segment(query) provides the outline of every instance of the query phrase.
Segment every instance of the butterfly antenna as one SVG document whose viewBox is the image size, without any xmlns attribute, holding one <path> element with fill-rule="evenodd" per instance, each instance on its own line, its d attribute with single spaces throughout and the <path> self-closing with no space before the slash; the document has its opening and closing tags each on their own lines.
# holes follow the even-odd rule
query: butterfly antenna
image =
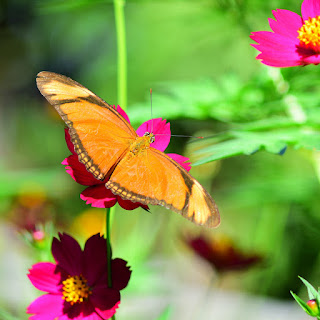
<svg viewBox="0 0 320 320">
<path fill-rule="evenodd" d="M 176 135 L 172 134 L 169 136 L 174 137 L 178 137 L 189 138 L 200 139 L 204 139 L 204 137 L 202 136 L 197 136 L 181 135 Z M 156 134 L 156 136 L 165 135 L 169 135 L 167 134 Z"/>
<path fill-rule="evenodd" d="M 151 111 L 151 131 L 149 132 L 153 133 L 153 118 L 152 101 L 152 88 L 150 88 L 150 95 Z M 172 135 L 170 136 L 179 137 L 183 137 L 199 139 L 203 139 L 205 137 L 197 136 L 199 137 L 194 136 L 182 135 Z M 166 134 L 156 134 L 157 136 L 162 135 L 168 135 Z"/>
<path fill-rule="evenodd" d="M 151 109 L 151 133 L 153 133 L 153 117 L 152 102 L 152 90 L 150 87 L 150 95 Z"/>
</svg>

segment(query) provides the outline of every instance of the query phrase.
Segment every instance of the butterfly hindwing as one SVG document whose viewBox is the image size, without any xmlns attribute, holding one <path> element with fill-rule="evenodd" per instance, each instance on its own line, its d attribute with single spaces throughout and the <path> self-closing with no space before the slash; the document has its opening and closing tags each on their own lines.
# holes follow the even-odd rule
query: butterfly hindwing
<svg viewBox="0 0 320 320">
<path fill-rule="evenodd" d="M 180 165 L 164 153 L 150 146 L 146 139 L 138 136 L 128 121 L 111 106 L 82 85 L 65 76 L 49 72 L 40 72 L 37 77 L 37 84 L 41 93 L 55 108 L 68 127 L 72 143 L 79 159 L 96 178 L 102 180 L 109 178 L 105 186 L 115 194 L 125 199 L 144 204 L 161 205 L 178 213 L 197 224 L 215 228 L 219 223 L 219 214 L 216 204 L 204 188 Z"/>
<path fill-rule="evenodd" d="M 145 204 L 161 205 L 178 213 L 199 225 L 205 225 L 209 227 L 214 227 L 218 225 L 220 220 L 217 206 L 211 197 L 207 192 L 185 169 L 164 153 L 154 148 L 149 148 L 135 155 L 127 154 L 119 163 L 115 169 L 106 185 L 113 193 L 131 201 L 138 202 Z"/>
<path fill-rule="evenodd" d="M 68 127 L 71 139 L 79 159 L 96 178 L 102 180 L 111 172 L 117 163 L 124 155 L 127 151 L 130 145 L 137 135 L 132 127 L 115 109 L 82 85 L 71 79 L 62 75 L 44 71 L 39 73 L 37 77 L 37 84 L 39 89 L 42 94 L 55 108 Z"/>
</svg>

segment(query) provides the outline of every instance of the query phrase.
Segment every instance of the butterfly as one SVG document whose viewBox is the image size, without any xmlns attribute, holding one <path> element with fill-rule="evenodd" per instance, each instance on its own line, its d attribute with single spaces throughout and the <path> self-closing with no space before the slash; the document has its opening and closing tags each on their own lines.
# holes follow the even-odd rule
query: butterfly
<svg viewBox="0 0 320 320">
<path fill-rule="evenodd" d="M 129 122 L 110 105 L 85 87 L 68 77 L 55 73 L 43 71 L 38 74 L 36 79 L 38 88 L 43 96 L 53 105 L 69 129 L 70 137 L 80 162 L 84 164 L 86 168 L 96 179 L 103 180 L 108 179 L 105 185 L 112 193 L 132 202 L 139 202 L 146 205 L 161 205 L 177 213 L 199 225 L 204 225 L 208 227 L 217 227 L 221 221 L 218 209 L 214 201 L 206 190 L 179 164 L 163 152 L 151 147 L 157 137 L 151 132 L 146 132 L 143 137 L 139 137 Z"/>
</svg>

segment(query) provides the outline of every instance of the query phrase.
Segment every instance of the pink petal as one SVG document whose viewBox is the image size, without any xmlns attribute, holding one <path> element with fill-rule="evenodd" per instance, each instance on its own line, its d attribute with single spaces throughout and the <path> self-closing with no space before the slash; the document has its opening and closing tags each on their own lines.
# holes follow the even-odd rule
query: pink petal
<svg viewBox="0 0 320 320">
<path fill-rule="evenodd" d="M 283 68 L 290 67 L 299 66 L 304 64 L 298 61 L 293 61 L 283 60 L 285 61 L 275 59 L 265 58 L 258 58 L 257 56 L 257 59 L 261 59 L 261 63 L 262 63 L 268 66 L 275 67 Z"/>
<path fill-rule="evenodd" d="M 101 320 L 101 318 L 104 319 L 109 319 L 116 313 L 116 309 L 119 307 L 120 301 L 119 301 L 111 308 L 107 310 L 101 310 L 98 308 L 96 308 L 96 312 L 100 315 L 100 317 L 96 319 L 92 319 L 95 320 Z"/>
<path fill-rule="evenodd" d="M 273 50 L 267 49 L 263 49 L 261 54 L 260 54 L 255 58 L 263 60 L 261 62 L 267 65 L 278 67 L 288 67 L 302 65 L 304 64 L 301 60 L 300 56 L 296 55 L 296 56 L 290 54 L 292 53 L 274 52 Z"/>
<path fill-rule="evenodd" d="M 301 6 L 301 9 L 302 17 L 304 21 L 310 19 L 308 18 L 318 17 L 316 16 L 320 15 L 320 4 L 319 0 L 304 0 Z"/>
<path fill-rule="evenodd" d="M 271 32 L 267 31 L 259 31 L 257 32 L 253 32 L 250 36 L 251 39 L 255 41 L 261 45 L 269 47 L 274 49 L 276 51 L 278 47 L 279 49 L 284 51 L 288 50 L 288 47 L 293 48 L 294 48 L 300 44 L 300 42 L 298 38 L 293 39 L 289 37 L 284 36 L 281 34 Z"/>
<path fill-rule="evenodd" d="M 301 61 L 301 54 L 299 54 L 299 40 L 297 39 L 288 38 L 282 35 L 270 32 L 265 31 L 261 31 L 252 33 L 250 37 L 260 45 L 254 44 L 251 45 L 261 52 L 257 57 L 257 59 L 261 59 L 263 63 L 273 66 L 280 66 L 285 67 L 304 64 Z"/>
<path fill-rule="evenodd" d="M 257 59 L 261 59 L 261 63 L 262 63 L 268 66 L 275 67 L 283 68 L 290 67 L 299 66 L 304 64 L 299 61 L 293 61 L 285 60 L 273 59 L 269 57 L 262 58 L 264 57 L 261 56 L 257 56 Z"/>
<path fill-rule="evenodd" d="M 66 314 L 62 315 L 58 318 L 53 320 L 70 320 L 69 316 Z M 79 318 L 74 318 L 71 320 L 79 320 Z M 41 320 L 40 318 L 39 320 Z"/>
<path fill-rule="evenodd" d="M 72 142 L 71 141 L 70 135 L 69 133 L 69 129 L 67 128 L 64 129 L 65 133 L 65 138 L 67 145 L 68 148 L 72 154 L 77 155 L 74 149 L 74 146 Z"/>
<path fill-rule="evenodd" d="M 59 317 L 60 318 L 54 319 L 57 320 L 70 320 L 69 316 L 66 314 L 64 314 Z M 80 318 L 74 318 L 71 320 L 77 320 Z M 41 320 L 40 318 L 39 320 Z"/>
<path fill-rule="evenodd" d="M 88 314 L 89 315 L 83 314 L 81 316 L 81 320 L 103 320 L 108 318 L 103 318 L 99 315 L 97 314 L 97 310 L 93 309 L 92 313 Z M 72 320 L 74 320 L 73 318 Z"/>
<path fill-rule="evenodd" d="M 75 320 L 104 320 L 104 318 L 102 318 L 97 314 L 94 312 L 90 314 L 86 316 L 87 315 L 82 315 L 81 313 L 81 318 L 79 317 Z M 73 318 L 72 320 L 74 320 Z"/>
<path fill-rule="evenodd" d="M 61 315 L 63 315 L 63 309 L 64 301 L 61 295 L 50 294 L 46 294 L 41 296 L 32 302 L 27 308 L 26 313 L 31 314 L 35 314 L 28 319 L 35 320 L 50 320 L 58 318 L 59 320 Z"/>
<path fill-rule="evenodd" d="M 87 171 L 85 165 L 80 162 L 79 163 L 78 156 L 76 155 L 70 155 L 70 156 L 63 160 L 61 164 L 66 165 L 66 172 L 78 183 L 82 185 L 89 186 L 100 184 L 105 184 L 99 180 L 96 179 L 91 173 Z"/>
<path fill-rule="evenodd" d="M 125 119 L 129 124 L 130 122 L 130 120 L 128 116 L 124 110 L 118 105 L 116 106 L 118 107 L 113 106 L 119 114 L 121 114 Z"/>
<path fill-rule="evenodd" d="M 127 266 L 127 262 L 124 260 L 117 258 L 112 260 L 112 266 L 111 264 L 112 272 L 112 287 L 115 289 L 120 290 L 124 289 L 127 285 L 131 276 L 131 271 L 129 267 Z"/>
<path fill-rule="evenodd" d="M 145 205 L 138 202 L 133 202 L 129 200 L 125 200 L 120 197 L 121 196 L 116 196 L 119 204 L 123 209 L 128 210 L 133 210 L 139 207 L 141 207 L 147 210 L 149 209 L 148 206 Z"/>
<path fill-rule="evenodd" d="M 58 294 L 60 290 L 61 286 L 60 284 L 61 280 L 61 274 L 56 271 L 56 265 L 52 263 L 40 262 L 41 263 L 34 264 L 30 270 L 28 276 L 32 284 L 39 290 L 44 291 L 50 293 L 54 293 Z"/>
<path fill-rule="evenodd" d="M 108 318 L 103 318 L 100 316 L 95 312 L 87 316 L 83 315 L 81 316 L 81 320 L 103 320 Z M 72 320 L 74 320 L 73 318 Z M 76 320 L 78 320 L 77 318 Z"/>
<path fill-rule="evenodd" d="M 189 172 L 191 169 L 191 163 L 189 158 L 183 156 L 178 154 L 168 153 L 167 155 L 177 162 Z"/>
<path fill-rule="evenodd" d="M 305 63 L 306 64 L 314 64 L 316 65 L 320 63 L 320 54 L 316 54 L 303 58 L 303 60 Z"/>
<path fill-rule="evenodd" d="M 87 188 L 80 194 L 80 198 L 85 201 L 86 201 L 86 204 L 91 204 L 92 207 L 101 208 L 109 208 L 115 205 L 117 201 L 116 197 L 110 190 L 105 187 L 105 184 L 99 184 Z"/>
<path fill-rule="evenodd" d="M 303 21 L 301 17 L 297 14 L 288 10 L 278 9 L 273 11 L 273 14 L 276 19 L 276 21 L 272 19 L 269 19 L 269 23 L 271 28 L 274 32 L 290 38 L 297 39 L 298 35 L 298 31 L 301 27 L 303 25 Z"/>
<path fill-rule="evenodd" d="M 276 67 L 282 67 L 282 68 L 302 65 L 304 64 L 300 61 L 296 60 L 280 59 L 275 57 L 273 59 L 271 55 L 266 56 L 262 54 L 261 54 L 256 57 L 258 60 L 261 59 L 261 63 L 262 63 L 269 66 Z"/>
<path fill-rule="evenodd" d="M 136 132 L 139 136 L 143 136 L 146 132 L 150 132 L 154 134 L 155 136 L 155 140 L 152 144 L 151 146 L 161 151 L 165 150 L 169 144 L 171 135 L 170 124 L 171 123 L 166 123 L 166 120 L 162 120 L 161 118 L 156 118 L 158 119 L 152 119 L 145 122 L 136 130 Z"/>
<path fill-rule="evenodd" d="M 282 67 L 287 67 L 300 65 L 304 65 L 312 63 L 319 64 L 316 57 L 313 61 L 312 56 L 317 57 L 318 55 L 314 51 L 302 47 L 298 47 L 294 49 L 291 47 L 291 51 L 284 51 L 279 50 L 278 52 L 273 50 L 272 48 L 261 46 L 255 45 L 251 46 L 257 46 L 258 50 L 262 51 L 260 55 L 257 56 L 257 59 L 263 59 L 262 63 L 273 66 Z M 290 50 L 288 47 L 287 50 Z"/>
<path fill-rule="evenodd" d="M 80 246 L 77 241 L 67 234 L 59 234 L 60 238 L 60 242 L 57 238 L 53 238 L 52 247 L 52 254 L 54 258 L 58 265 L 68 273 L 68 275 L 80 275 L 83 270 L 83 254 Z"/>
<path fill-rule="evenodd" d="M 93 287 L 96 283 L 107 271 L 106 240 L 98 234 L 96 234 L 89 238 L 86 242 L 84 250 L 84 276 L 87 280 L 89 286 Z"/>
</svg>

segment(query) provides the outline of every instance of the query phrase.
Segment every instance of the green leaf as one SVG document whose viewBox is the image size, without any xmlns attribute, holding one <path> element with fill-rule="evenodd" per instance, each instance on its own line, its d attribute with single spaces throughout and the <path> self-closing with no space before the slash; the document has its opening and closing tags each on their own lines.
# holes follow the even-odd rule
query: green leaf
<svg viewBox="0 0 320 320">
<path fill-rule="evenodd" d="M 261 108 L 261 104 L 275 95 L 263 91 L 263 86 L 271 80 L 267 79 L 258 82 L 260 86 L 257 86 L 257 79 L 245 84 L 236 74 L 227 74 L 217 80 L 206 79 L 202 79 L 191 81 L 185 81 L 161 83 L 155 88 L 153 96 L 153 101 L 155 117 L 160 117 L 168 119 L 184 118 L 199 119 L 215 119 L 225 123 L 238 121 L 239 122 L 260 119 L 274 113 L 279 115 L 279 106 L 282 103 L 280 97 L 275 97 L 275 100 L 268 104 L 268 108 Z M 132 105 L 128 107 L 130 119 L 133 123 L 146 114 L 150 107 L 149 96 L 148 96 L 145 103 L 141 103 Z"/>
<path fill-rule="evenodd" d="M 198 149 L 195 153 L 198 159 L 199 160 L 193 164 L 198 165 L 217 160 L 237 155 L 250 155 L 260 150 L 264 150 L 268 152 L 282 155 L 286 147 L 290 145 L 297 149 L 302 147 L 313 150 L 320 150 L 320 132 L 316 131 L 313 129 L 306 129 L 303 127 L 289 127 L 275 130 L 259 131 L 251 131 L 239 130 L 231 131 L 226 135 L 224 132 L 223 137 L 227 140 L 216 143 L 217 139 L 219 142 L 219 136 L 216 136 L 212 139 L 206 139 L 200 142 L 204 147 Z"/>
<path fill-rule="evenodd" d="M 172 315 L 172 310 L 173 310 L 171 306 L 170 305 L 166 307 L 156 319 L 157 320 L 166 320 L 170 319 L 171 313 Z"/>
<path fill-rule="evenodd" d="M 291 293 L 293 297 L 300 306 L 308 315 L 312 316 L 316 316 L 309 306 L 308 306 L 306 302 L 301 299 L 301 298 L 291 291 L 289 292 Z"/>
<path fill-rule="evenodd" d="M 305 148 L 311 150 L 320 150 L 320 132 L 308 129 L 302 129 L 300 133 L 299 138 L 297 142 L 294 146 L 296 148 Z"/>
<path fill-rule="evenodd" d="M 307 287 L 309 299 L 316 299 L 318 306 L 320 301 L 320 296 L 318 291 L 306 280 L 303 278 L 299 276 L 300 279 L 304 284 Z"/>
<path fill-rule="evenodd" d="M 199 159 L 194 165 L 198 165 L 217 160 L 237 155 L 250 155 L 262 149 L 272 153 L 280 153 L 287 147 L 288 143 L 291 139 L 291 136 L 286 132 L 259 132 L 233 131 L 231 134 L 232 138 L 226 141 L 221 142 L 217 144 L 213 144 L 206 147 L 195 152 Z"/>
</svg>

